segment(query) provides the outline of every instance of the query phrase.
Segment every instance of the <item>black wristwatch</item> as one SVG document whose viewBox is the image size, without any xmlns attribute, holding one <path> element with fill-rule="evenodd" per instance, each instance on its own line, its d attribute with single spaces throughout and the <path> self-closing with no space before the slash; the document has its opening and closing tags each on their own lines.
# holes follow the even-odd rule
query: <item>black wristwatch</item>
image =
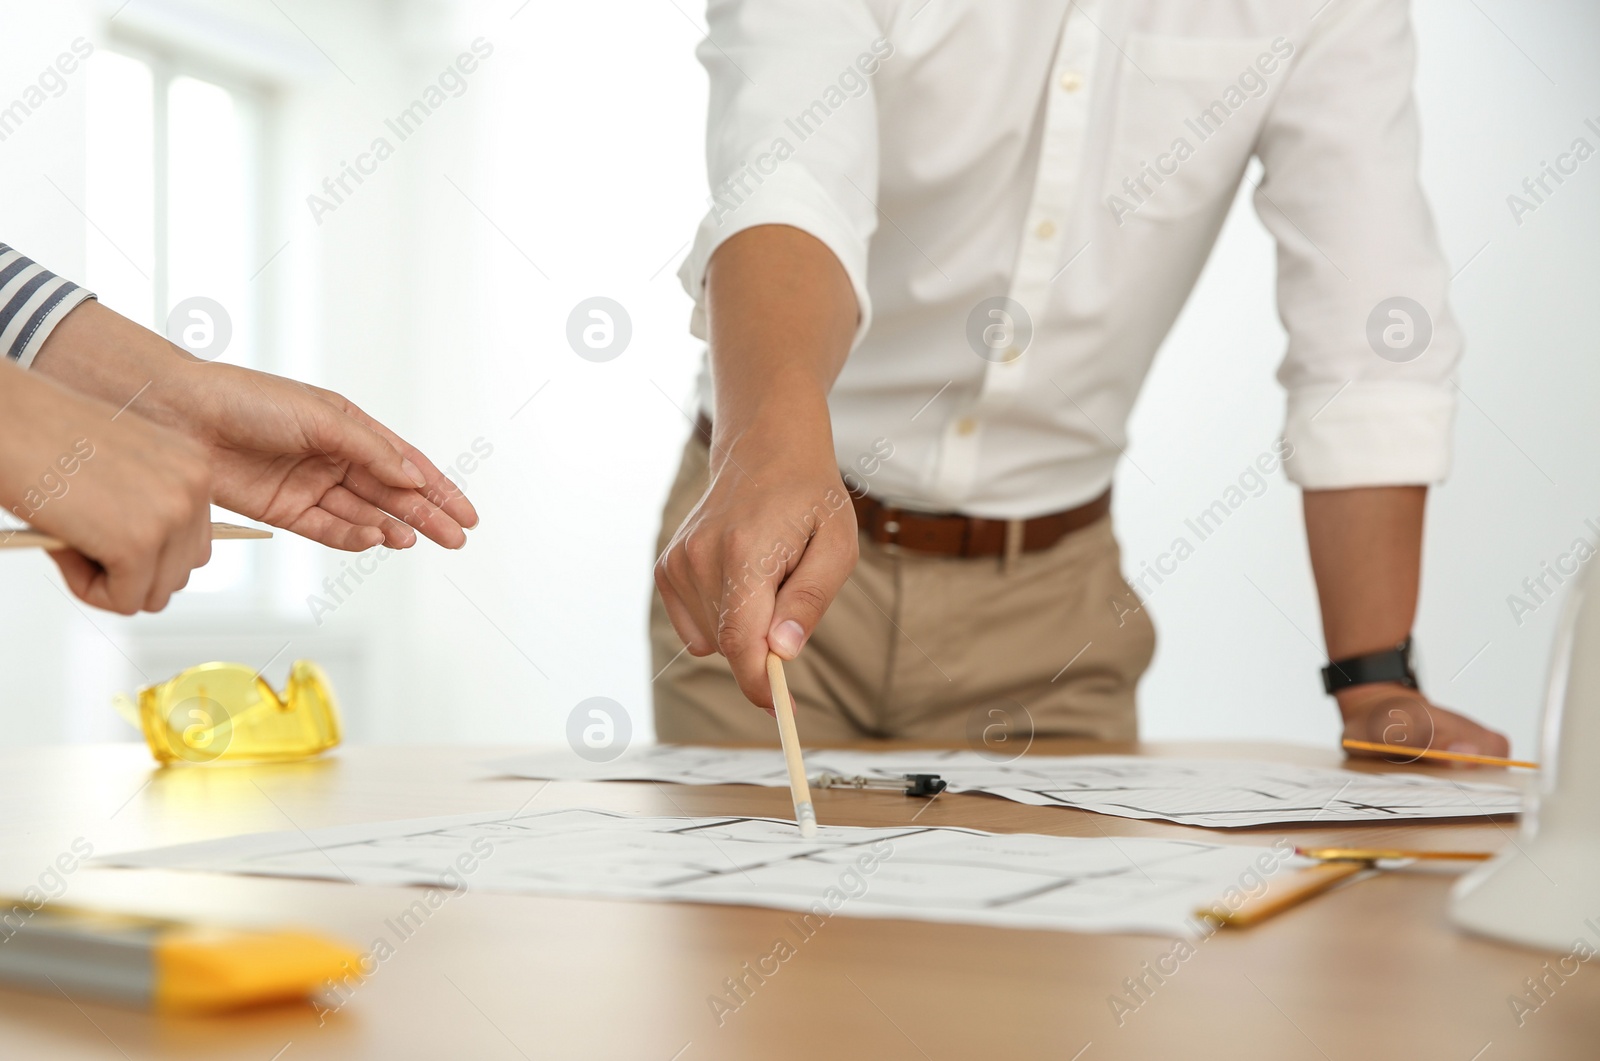
<svg viewBox="0 0 1600 1061">
<path fill-rule="evenodd" d="M 1385 682 L 1397 683 L 1410 688 L 1417 688 L 1418 684 L 1412 665 L 1412 639 L 1409 635 L 1404 641 L 1392 649 L 1332 662 L 1321 670 L 1325 691 L 1330 695 L 1357 685 Z"/>
</svg>

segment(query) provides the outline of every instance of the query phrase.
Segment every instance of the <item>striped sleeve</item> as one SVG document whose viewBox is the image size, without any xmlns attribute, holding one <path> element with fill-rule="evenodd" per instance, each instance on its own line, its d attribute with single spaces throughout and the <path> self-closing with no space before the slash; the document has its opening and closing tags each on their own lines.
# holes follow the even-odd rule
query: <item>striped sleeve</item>
<svg viewBox="0 0 1600 1061">
<path fill-rule="evenodd" d="M 95 297 L 91 292 L 70 281 L 57 276 L 5 244 L 0 243 L 0 351 L 23 367 L 29 367 L 53 329 L 65 316 L 84 301 Z"/>
</svg>

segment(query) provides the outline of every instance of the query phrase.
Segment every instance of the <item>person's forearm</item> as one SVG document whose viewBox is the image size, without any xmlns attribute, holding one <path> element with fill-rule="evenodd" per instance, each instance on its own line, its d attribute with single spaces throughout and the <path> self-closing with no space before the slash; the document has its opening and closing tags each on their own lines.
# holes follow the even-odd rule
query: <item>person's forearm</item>
<svg viewBox="0 0 1600 1061">
<path fill-rule="evenodd" d="M 1408 636 L 1415 616 L 1420 575 L 1423 522 L 1427 488 L 1420 486 L 1305 491 L 1304 512 L 1312 565 L 1320 600 L 1325 639 L 1330 659 L 1348 658 L 1394 647 Z"/>
<path fill-rule="evenodd" d="M 856 299 L 844 267 L 820 241 L 790 226 L 759 226 L 734 235 L 712 255 L 706 282 L 709 345 L 715 385 L 709 488 L 673 535 L 656 564 L 655 579 L 670 620 L 692 655 L 724 654 L 747 698 L 764 709 L 773 707 L 765 670 L 768 651 L 793 660 L 852 570 L 857 557 L 856 523 L 836 464 L 826 397 L 847 357 L 858 320 Z"/>
<path fill-rule="evenodd" d="M 33 363 L 32 370 L 73 389 L 121 407 L 132 401 L 132 408 L 145 417 L 170 426 L 180 426 L 180 419 L 170 414 L 170 402 L 166 400 L 177 389 L 182 389 L 189 368 L 204 363 L 159 335 L 132 322 L 95 301 L 87 301 L 72 311 L 51 333 Z"/>
<path fill-rule="evenodd" d="M 1311 558 L 1321 604 L 1325 639 L 1330 659 L 1337 660 L 1394 648 L 1408 637 L 1416 614 L 1427 487 L 1407 486 L 1305 492 L 1304 511 Z M 1395 682 L 1376 682 L 1348 687 L 1336 693 L 1345 739 L 1500 756 L 1510 754 L 1505 736 L 1433 703 L 1424 691 Z"/>
<path fill-rule="evenodd" d="M 56 473 L 55 458 L 46 445 L 43 452 L 37 452 L 36 440 L 45 435 L 40 426 L 47 421 L 55 386 L 32 377 L 28 370 L 17 366 L 11 359 L 0 357 L 0 506 L 25 521 L 34 514 L 35 504 L 42 505 L 48 497 L 40 485 Z M 30 501 L 26 496 L 31 490 L 36 496 Z"/>
<path fill-rule="evenodd" d="M 706 295 L 711 359 L 716 388 L 714 422 L 720 443 L 742 438 L 754 429 L 768 436 L 792 431 L 803 437 L 828 436 L 826 396 L 847 357 L 859 318 L 855 295 L 845 270 L 828 248 L 812 236 L 790 226 L 768 225 L 742 231 L 718 248 L 707 270 Z"/>
</svg>

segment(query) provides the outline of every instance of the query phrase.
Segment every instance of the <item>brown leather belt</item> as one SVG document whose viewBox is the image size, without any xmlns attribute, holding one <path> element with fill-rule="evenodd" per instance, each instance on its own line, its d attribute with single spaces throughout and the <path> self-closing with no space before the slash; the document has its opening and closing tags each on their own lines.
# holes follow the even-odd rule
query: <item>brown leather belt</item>
<svg viewBox="0 0 1600 1061">
<path fill-rule="evenodd" d="M 1008 521 L 953 514 L 931 514 L 904 510 L 889 506 L 871 496 L 853 497 L 859 529 L 874 542 L 924 553 L 964 557 L 993 557 L 1048 549 L 1068 535 L 1091 524 L 1110 512 L 1110 489 L 1091 501 L 1077 507 L 1024 520 Z"/>
<path fill-rule="evenodd" d="M 912 511 L 889 506 L 870 495 L 852 497 L 859 529 L 873 542 L 928 554 L 962 557 L 1000 557 L 1049 549 L 1067 536 L 1095 522 L 1110 512 L 1111 492 L 1110 488 L 1084 505 L 1023 520 L 988 519 L 952 513 L 937 514 Z M 712 423 L 702 414 L 695 423 L 696 433 L 709 444 Z"/>
</svg>

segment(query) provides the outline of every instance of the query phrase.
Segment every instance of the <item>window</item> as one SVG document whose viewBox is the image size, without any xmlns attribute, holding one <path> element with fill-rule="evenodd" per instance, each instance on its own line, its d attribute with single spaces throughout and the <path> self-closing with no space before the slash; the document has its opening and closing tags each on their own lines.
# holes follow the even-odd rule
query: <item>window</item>
<svg viewBox="0 0 1600 1061">
<path fill-rule="evenodd" d="M 90 219 L 86 283 L 109 307 L 158 332 L 168 332 L 168 315 L 183 301 L 196 296 L 214 300 L 226 312 L 230 336 L 220 356 L 229 363 L 271 369 L 256 323 L 269 313 L 264 286 L 254 283 L 267 256 L 261 247 L 265 218 L 263 150 L 267 97 L 259 88 L 232 80 L 175 56 L 114 43 L 89 63 L 88 94 L 86 213 Z M 211 563 L 194 573 L 187 593 L 210 596 L 212 605 L 247 607 L 263 603 L 269 596 L 259 550 L 226 547 L 215 550 Z"/>
</svg>

